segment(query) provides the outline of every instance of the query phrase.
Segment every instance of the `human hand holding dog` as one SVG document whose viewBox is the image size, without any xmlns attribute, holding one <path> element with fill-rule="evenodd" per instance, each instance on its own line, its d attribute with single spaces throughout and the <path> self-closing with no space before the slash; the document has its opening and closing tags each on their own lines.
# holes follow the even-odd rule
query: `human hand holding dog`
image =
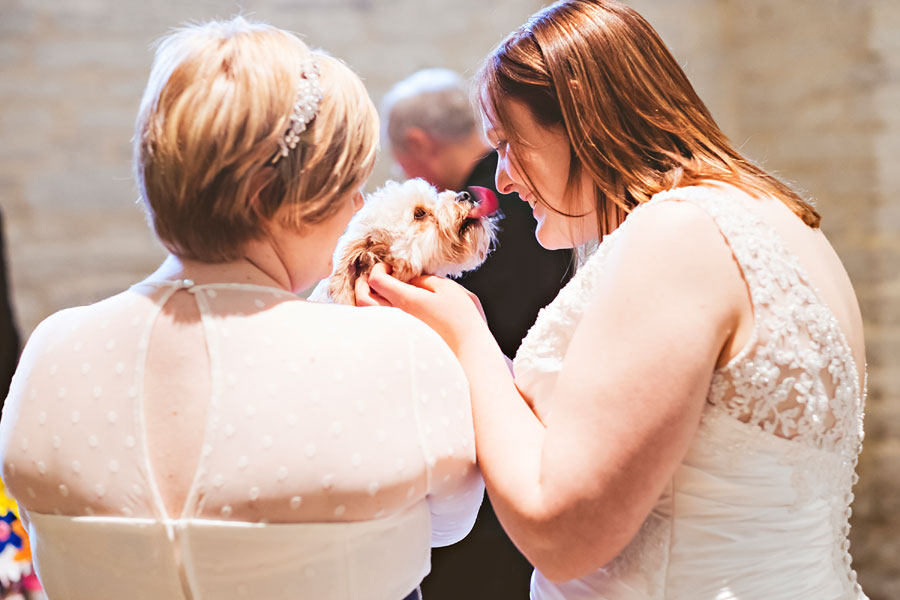
<svg viewBox="0 0 900 600">
<path fill-rule="evenodd" d="M 437 332 L 459 357 L 468 341 L 483 337 L 477 334 L 484 333 L 492 340 L 480 302 L 477 297 L 457 283 L 446 278 L 430 275 L 418 276 L 406 284 L 391 276 L 389 266 L 381 263 L 374 266 L 369 276 L 358 280 L 355 289 L 357 306 L 393 306 L 418 318 Z"/>
<path fill-rule="evenodd" d="M 354 284 L 355 302 L 356 306 L 360 307 L 375 306 L 383 306 L 392 307 L 391 303 L 372 289 L 369 284 L 369 275 L 365 275 L 357 278 Z M 384 263 L 378 263 L 373 267 L 373 271 L 377 270 L 389 275 L 393 272 L 391 266 Z"/>
</svg>

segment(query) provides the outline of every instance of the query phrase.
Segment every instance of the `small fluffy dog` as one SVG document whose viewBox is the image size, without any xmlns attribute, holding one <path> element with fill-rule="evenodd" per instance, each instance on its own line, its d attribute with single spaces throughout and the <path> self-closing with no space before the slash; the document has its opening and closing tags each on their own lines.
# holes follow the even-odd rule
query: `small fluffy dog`
<svg viewBox="0 0 900 600">
<path fill-rule="evenodd" d="M 486 188 L 474 187 L 459 193 L 452 191 L 439 192 L 424 180 L 414 179 L 401 183 L 391 181 L 368 197 L 363 207 L 351 220 L 345 233 L 339 240 L 334 254 L 332 275 L 318 285 L 309 300 L 355 305 L 355 283 L 359 277 L 367 275 L 375 264 L 382 262 L 390 265 L 394 277 L 406 282 L 421 274 L 455 276 L 478 267 L 483 263 L 495 242 L 498 202 L 494 193 Z"/>
</svg>

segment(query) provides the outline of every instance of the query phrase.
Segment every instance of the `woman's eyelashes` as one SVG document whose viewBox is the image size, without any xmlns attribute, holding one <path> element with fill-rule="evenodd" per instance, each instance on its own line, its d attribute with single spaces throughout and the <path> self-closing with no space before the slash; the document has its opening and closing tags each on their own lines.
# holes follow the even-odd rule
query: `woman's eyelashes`
<svg viewBox="0 0 900 600">
<path fill-rule="evenodd" d="M 508 144 L 506 140 L 502 138 L 496 137 L 496 132 L 492 132 L 485 135 L 488 143 L 493 150 L 497 152 L 505 151 Z"/>
</svg>

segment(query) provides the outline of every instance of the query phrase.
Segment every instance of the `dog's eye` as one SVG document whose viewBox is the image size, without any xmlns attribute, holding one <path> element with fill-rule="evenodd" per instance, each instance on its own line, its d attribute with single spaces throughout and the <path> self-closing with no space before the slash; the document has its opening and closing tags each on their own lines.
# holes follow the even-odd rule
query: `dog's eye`
<svg viewBox="0 0 900 600">
<path fill-rule="evenodd" d="M 417 221 L 418 220 L 424 219 L 427 215 L 427 213 L 425 209 L 421 207 L 416 207 L 414 211 L 414 217 Z"/>
</svg>

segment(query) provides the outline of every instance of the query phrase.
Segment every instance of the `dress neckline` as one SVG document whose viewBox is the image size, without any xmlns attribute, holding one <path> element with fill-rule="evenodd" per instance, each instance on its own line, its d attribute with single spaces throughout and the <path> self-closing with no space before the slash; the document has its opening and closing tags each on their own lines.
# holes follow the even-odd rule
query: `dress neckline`
<svg viewBox="0 0 900 600">
<path fill-rule="evenodd" d="M 134 288 L 142 286 L 165 287 L 180 289 L 184 289 L 188 291 L 203 290 L 234 290 L 253 291 L 285 294 L 295 298 L 300 299 L 298 295 L 291 292 L 280 287 L 272 285 L 245 283 L 229 282 L 218 282 L 197 284 L 191 278 L 184 278 L 182 279 L 146 280 L 134 284 L 129 288 Z"/>
</svg>

